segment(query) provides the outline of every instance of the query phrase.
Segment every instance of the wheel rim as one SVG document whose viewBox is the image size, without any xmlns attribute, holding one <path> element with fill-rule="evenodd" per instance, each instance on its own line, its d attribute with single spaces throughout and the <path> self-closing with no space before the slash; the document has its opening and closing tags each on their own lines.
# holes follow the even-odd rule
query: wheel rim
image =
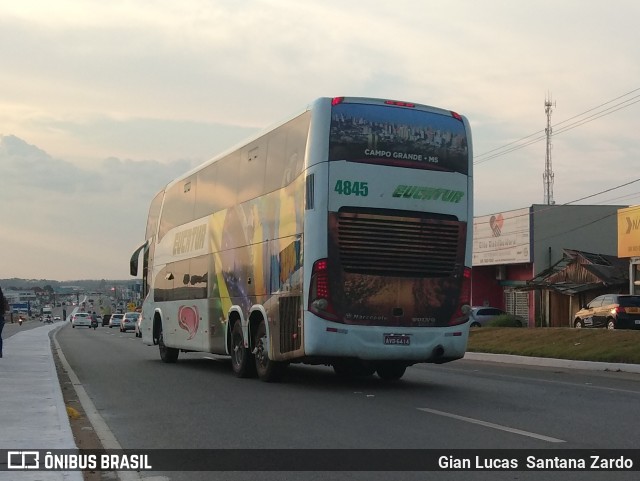
<svg viewBox="0 0 640 481">
<path fill-rule="evenodd" d="M 232 338 L 232 347 L 233 353 L 232 355 L 233 361 L 236 366 L 241 366 L 244 360 L 244 347 L 242 337 L 242 335 L 234 331 Z"/>
<path fill-rule="evenodd" d="M 607 327 L 609 330 L 613 330 L 615 327 L 614 321 L 610 320 L 607 325 Z"/>
<path fill-rule="evenodd" d="M 268 357 L 265 351 L 266 339 L 266 335 L 261 336 L 256 339 L 255 353 L 255 357 L 258 363 L 261 368 L 266 368 L 268 361 Z"/>
</svg>

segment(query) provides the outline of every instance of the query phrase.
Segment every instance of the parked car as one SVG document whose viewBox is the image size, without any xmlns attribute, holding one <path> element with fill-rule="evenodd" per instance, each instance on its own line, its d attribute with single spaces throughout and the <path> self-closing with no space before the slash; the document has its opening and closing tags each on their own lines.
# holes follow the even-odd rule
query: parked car
<svg viewBox="0 0 640 481">
<path fill-rule="evenodd" d="M 108 326 L 110 327 L 108 328 L 116 327 L 120 328 L 120 322 L 122 318 L 125 315 L 116 313 L 111 315 Z"/>
<path fill-rule="evenodd" d="M 135 331 L 136 327 L 136 322 L 139 316 L 139 312 L 126 312 L 123 316 L 120 323 L 120 332 L 126 332 L 129 330 Z"/>
<path fill-rule="evenodd" d="M 71 319 L 72 327 L 74 328 L 78 326 L 82 326 L 90 328 L 91 326 L 91 318 L 89 313 L 85 312 L 78 312 L 73 314 Z"/>
<path fill-rule="evenodd" d="M 605 327 L 608 329 L 640 329 L 640 295 L 606 294 L 597 297 L 590 302 L 575 314 L 573 325 L 577 328 L 590 327 Z"/>
<path fill-rule="evenodd" d="M 487 306 L 482 306 L 478 307 L 472 307 L 470 314 L 470 327 L 481 327 L 486 325 L 497 317 L 504 315 L 509 315 L 515 318 L 515 323 L 521 327 L 523 324 L 523 320 L 521 317 L 512 315 L 501 309 Z"/>
</svg>

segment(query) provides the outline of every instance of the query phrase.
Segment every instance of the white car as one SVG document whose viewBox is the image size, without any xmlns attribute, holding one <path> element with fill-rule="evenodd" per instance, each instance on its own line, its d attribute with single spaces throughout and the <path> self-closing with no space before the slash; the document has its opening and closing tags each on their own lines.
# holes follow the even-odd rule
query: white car
<svg viewBox="0 0 640 481">
<path fill-rule="evenodd" d="M 89 313 L 85 312 L 79 312 L 74 314 L 73 314 L 71 322 L 74 329 L 77 326 L 91 327 L 91 317 Z"/>
</svg>

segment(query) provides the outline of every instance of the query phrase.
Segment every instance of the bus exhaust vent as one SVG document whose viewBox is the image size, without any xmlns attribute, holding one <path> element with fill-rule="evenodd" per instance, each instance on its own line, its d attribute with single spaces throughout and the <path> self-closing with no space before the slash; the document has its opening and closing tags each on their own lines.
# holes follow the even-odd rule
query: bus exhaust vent
<svg viewBox="0 0 640 481">
<path fill-rule="evenodd" d="M 279 304 L 280 336 L 280 352 L 283 353 L 294 351 L 300 349 L 301 343 L 301 327 L 299 321 L 302 315 L 301 308 L 301 296 L 283 296 L 278 298 Z"/>
<path fill-rule="evenodd" d="M 341 264 L 344 272 L 383 276 L 428 278 L 453 276 L 463 259 L 464 252 L 463 235 L 466 231 L 466 224 L 451 216 L 435 214 L 425 214 L 418 216 L 414 213 L 387 211 L 349 209 L 338 213 L 338 241 Z"/>
</svg>

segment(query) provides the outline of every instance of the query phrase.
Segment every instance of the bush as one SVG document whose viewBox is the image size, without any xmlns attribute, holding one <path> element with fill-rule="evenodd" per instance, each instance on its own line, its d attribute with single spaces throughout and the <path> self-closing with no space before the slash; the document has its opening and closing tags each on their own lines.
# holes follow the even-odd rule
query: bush
<svg viewBox="0 0 640 481">
<path fill-rule="evenodd" d="M 498 316 L 487 324 L 488 327 L 524 327 L 521 319 L 513 315 L 509 314 L 506 314 Z"/>
</svg>

